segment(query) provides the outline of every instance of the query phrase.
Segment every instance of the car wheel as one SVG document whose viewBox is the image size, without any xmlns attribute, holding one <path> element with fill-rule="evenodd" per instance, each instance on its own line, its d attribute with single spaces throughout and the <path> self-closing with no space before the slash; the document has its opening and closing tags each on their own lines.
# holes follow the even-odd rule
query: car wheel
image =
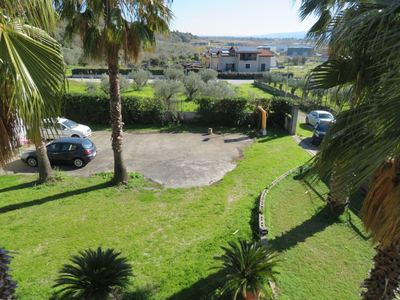
<svg viewBox="0 0 400 300">
<path fill-rule="evenodd" d="M 80 168 L 84 166 L 85 164 L 85 162 L 80 158 L 75 158 L 73 161 L 74 166 L 78 168 Z"/>
<path fill-rule="evenodd" d="M 305 120 L 307 125 L 308 123 L 309 125 L 309 120 L 307 116 Z"/>
<path fill-rule="evenodd" d="M 79 135 L 74 134 L 73 136 L 72 134 L 72 137 L 77 138 L 79 138 Z"/>
<path fill-rule="evenodd" d="M 26 161 L 29 166 L 32 167 L 37 167 L 38 163 L 37 159 L 33 157 L 28 157 Z"/>
</svg>

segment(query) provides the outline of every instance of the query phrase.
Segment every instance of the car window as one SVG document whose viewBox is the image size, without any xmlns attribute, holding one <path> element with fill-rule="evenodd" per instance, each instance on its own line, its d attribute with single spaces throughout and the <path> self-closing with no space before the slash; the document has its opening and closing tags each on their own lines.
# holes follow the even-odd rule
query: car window
<svg viewBox="0 0 400 300">
<path fill-rule="evenodd" d="M 61 151 L 68 151 L 69 149 L 70 144 L 63 143 L 62 145 L 61 143 Z"/>
<path fill-rule="evenodd" d="M 93 145 L 93 143 L 88 140 L 85 140 L 82 144 L 82 146 L 86 149 L 90 149 Z"/>
<path fill-rule="evenodd" d="M 62 124 L 70 128 L 73 128 L 78 126 L 78 124 L 70 120 L 66 119 L 66 120 L 60 123 L 61 124 Z"/>
<path fill-rule="evenodd" d="M 51 143 L 53 144 L 49 144 L 47 147 L 47 151 L 53 152 L 60 151 L 60 144 L 58 143 Z"/>
<path fill-rule="evenodd" d="M 319 118 L 324 119 L 333 119 L 333 116 L 330 114 L 325 114 L 323 113 L 319 115 Z"/>
</svg>

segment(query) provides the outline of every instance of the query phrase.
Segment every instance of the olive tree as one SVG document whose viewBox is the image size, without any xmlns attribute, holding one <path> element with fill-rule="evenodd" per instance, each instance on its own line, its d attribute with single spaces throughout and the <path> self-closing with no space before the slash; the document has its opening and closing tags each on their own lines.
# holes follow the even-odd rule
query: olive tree
<svg viewBox="0 0 400 300">
<path fill-rule="evenodd" d="M 137 69 L 139 70 L 134 70 L 129 73 L 128 76 L 131 80 L 132 78 L 136 86 L 136 90 L 138 91 L 142 90 L 145 85 L 147 84 L 148 80 L 152 77 L 152 73 L 150 71 L 141 69 Z"/>
</svg>

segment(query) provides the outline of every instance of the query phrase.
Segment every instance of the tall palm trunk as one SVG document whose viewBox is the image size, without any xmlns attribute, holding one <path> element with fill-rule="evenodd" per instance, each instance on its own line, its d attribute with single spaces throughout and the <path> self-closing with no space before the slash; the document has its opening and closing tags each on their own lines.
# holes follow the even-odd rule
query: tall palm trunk
<svg viewBox="0 0 400 300">
<path fill-rule="evenodd" d="M 337 169 L 340 167 L 336 164 L 333 168 L 331 175 L 330 188 L 327 199 L 327 203 L 332 213 L 341 215 L 345 211 L 348 206 L 349 202 L 348 191 L 347 186 L 340 184 L 337 175 Z"/>
<path fill-rule="evenodd" d="M 394 159 L 390 158 L 387 162 L 384 162 L 374 175 L 369 186 L 368 193 L 365 199 L 360 213 L 362 218 L 363 224 L 367 231 L 371 232 L 373 237 L 372 242 L 380 244 L 375 249 L 377 253 L 373 259 L 373 268 L 369 271 L 369 276 L 360 287 L 367 290 L 360 293 L 364 300 L 385 299 L 395 299 L 396 295 L 400 293 L 399 287 L 400 279 L 400 241 L 398 231 L 398 225 L 400 222 L 400 217 L 398 213 L 400 206 L 399 200 L 400 196 L 400 159 L 398 157 Z"/>
<path fill-rule="evenodd" d="M 400 267 L 400 241 L 396 241 L 388 247 L 383 249 L 375 248 L 377 252 L 373 259 L 374 266 L 369 273 L 369 277 L 365 279 L 361 287 L 368 290 L 360 293 L 364 300 L 387 299 L 395 299 L 396 295 L 400 293 L 399 289 Z"/>
<path fill-rule="evenodd" d="M 39 141 L 41 142 L 35 143 L 35 146 L 38 160 L 39 176 L 39 183 L 43 183 L 48 181 L 52 177 L 53 173 L 50 162 L 47 155 L 47 149 L 45 144 L 43 141 Z"/>
<path fill-rule="evenodd" d="M 110 59 L 106 62 L 108 63 L 109 79 L 110 101 L 110 109 L 112 132 L 112 148 L 114 155 L 114 183 L 128 182 L 129 178 L 123 158 L 123 127 L 122 116 L 121 101 L 119 81 L 119 73 L 118 60 L 115 61 Z"/>
</svg>

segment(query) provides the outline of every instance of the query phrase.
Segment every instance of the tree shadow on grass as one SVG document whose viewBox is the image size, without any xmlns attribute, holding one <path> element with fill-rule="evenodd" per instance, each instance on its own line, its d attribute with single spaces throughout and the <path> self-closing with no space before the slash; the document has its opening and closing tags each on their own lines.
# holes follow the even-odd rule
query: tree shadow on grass
<svg viewBox="0 0 400 300">
<path fill-rule="evenodd" d="M 208 300 L 212 299 L 225 300 L 229 300 L 233 299 L 233 295 L 228 291 L 224 291 L 223 295 L 219 295 L 219 291 L 225 282 L 224 276 L 224 272 L 222 270 L 212 274 L 207 277 L 200 280 L 189 287 L 181 290 L 173 295 L 166 299 L 171 300 Z M 241 300 L 243 299 L 241 295 L 238 295 L 237 300 Z"/>
<path fill-rule="evenodd" d="M 336 216 L 331 213 L 327 207 L 325 207 L 318 212 L 309 219 L 297 226 L 277 237 L 273 239 L 269 239 L 269 243 L 272 248 L 280 252 L 287 250 L 306 240 L 307 238 L 312 236 L 319 232 L 324 231 L 327 227 L 331 226 L 339 220 L 339 216 Z"/>
<path fill-rule="evenodd" d="M 0 214 L 1 214 L 16 210 L 30 207 L 43 204 L 48 202 L 57 200 L 72 196 L 76 196 L 82 194 L 88 193 L 93 191 L 110 187 L 110 183 L 106 182 L 107 183 L 103 183 L 93 186 L 66 192 L 50 196 L 45 197 L 40 199 L 33 200 L 26 202 L 13 204 L 5 206 L 0 208 Z"/>
<path fill-rule="evenodd" d="M 0 194 L 3 193 L 9 192 L 11 191 L 15 191 L 28 188 L 34 187 L 36 183 L 36 181 L 32 181 L 30 182 L 23 183 L 16 185 L 15 185 L 1 189 L 0 190 Z"/>
</svg>

